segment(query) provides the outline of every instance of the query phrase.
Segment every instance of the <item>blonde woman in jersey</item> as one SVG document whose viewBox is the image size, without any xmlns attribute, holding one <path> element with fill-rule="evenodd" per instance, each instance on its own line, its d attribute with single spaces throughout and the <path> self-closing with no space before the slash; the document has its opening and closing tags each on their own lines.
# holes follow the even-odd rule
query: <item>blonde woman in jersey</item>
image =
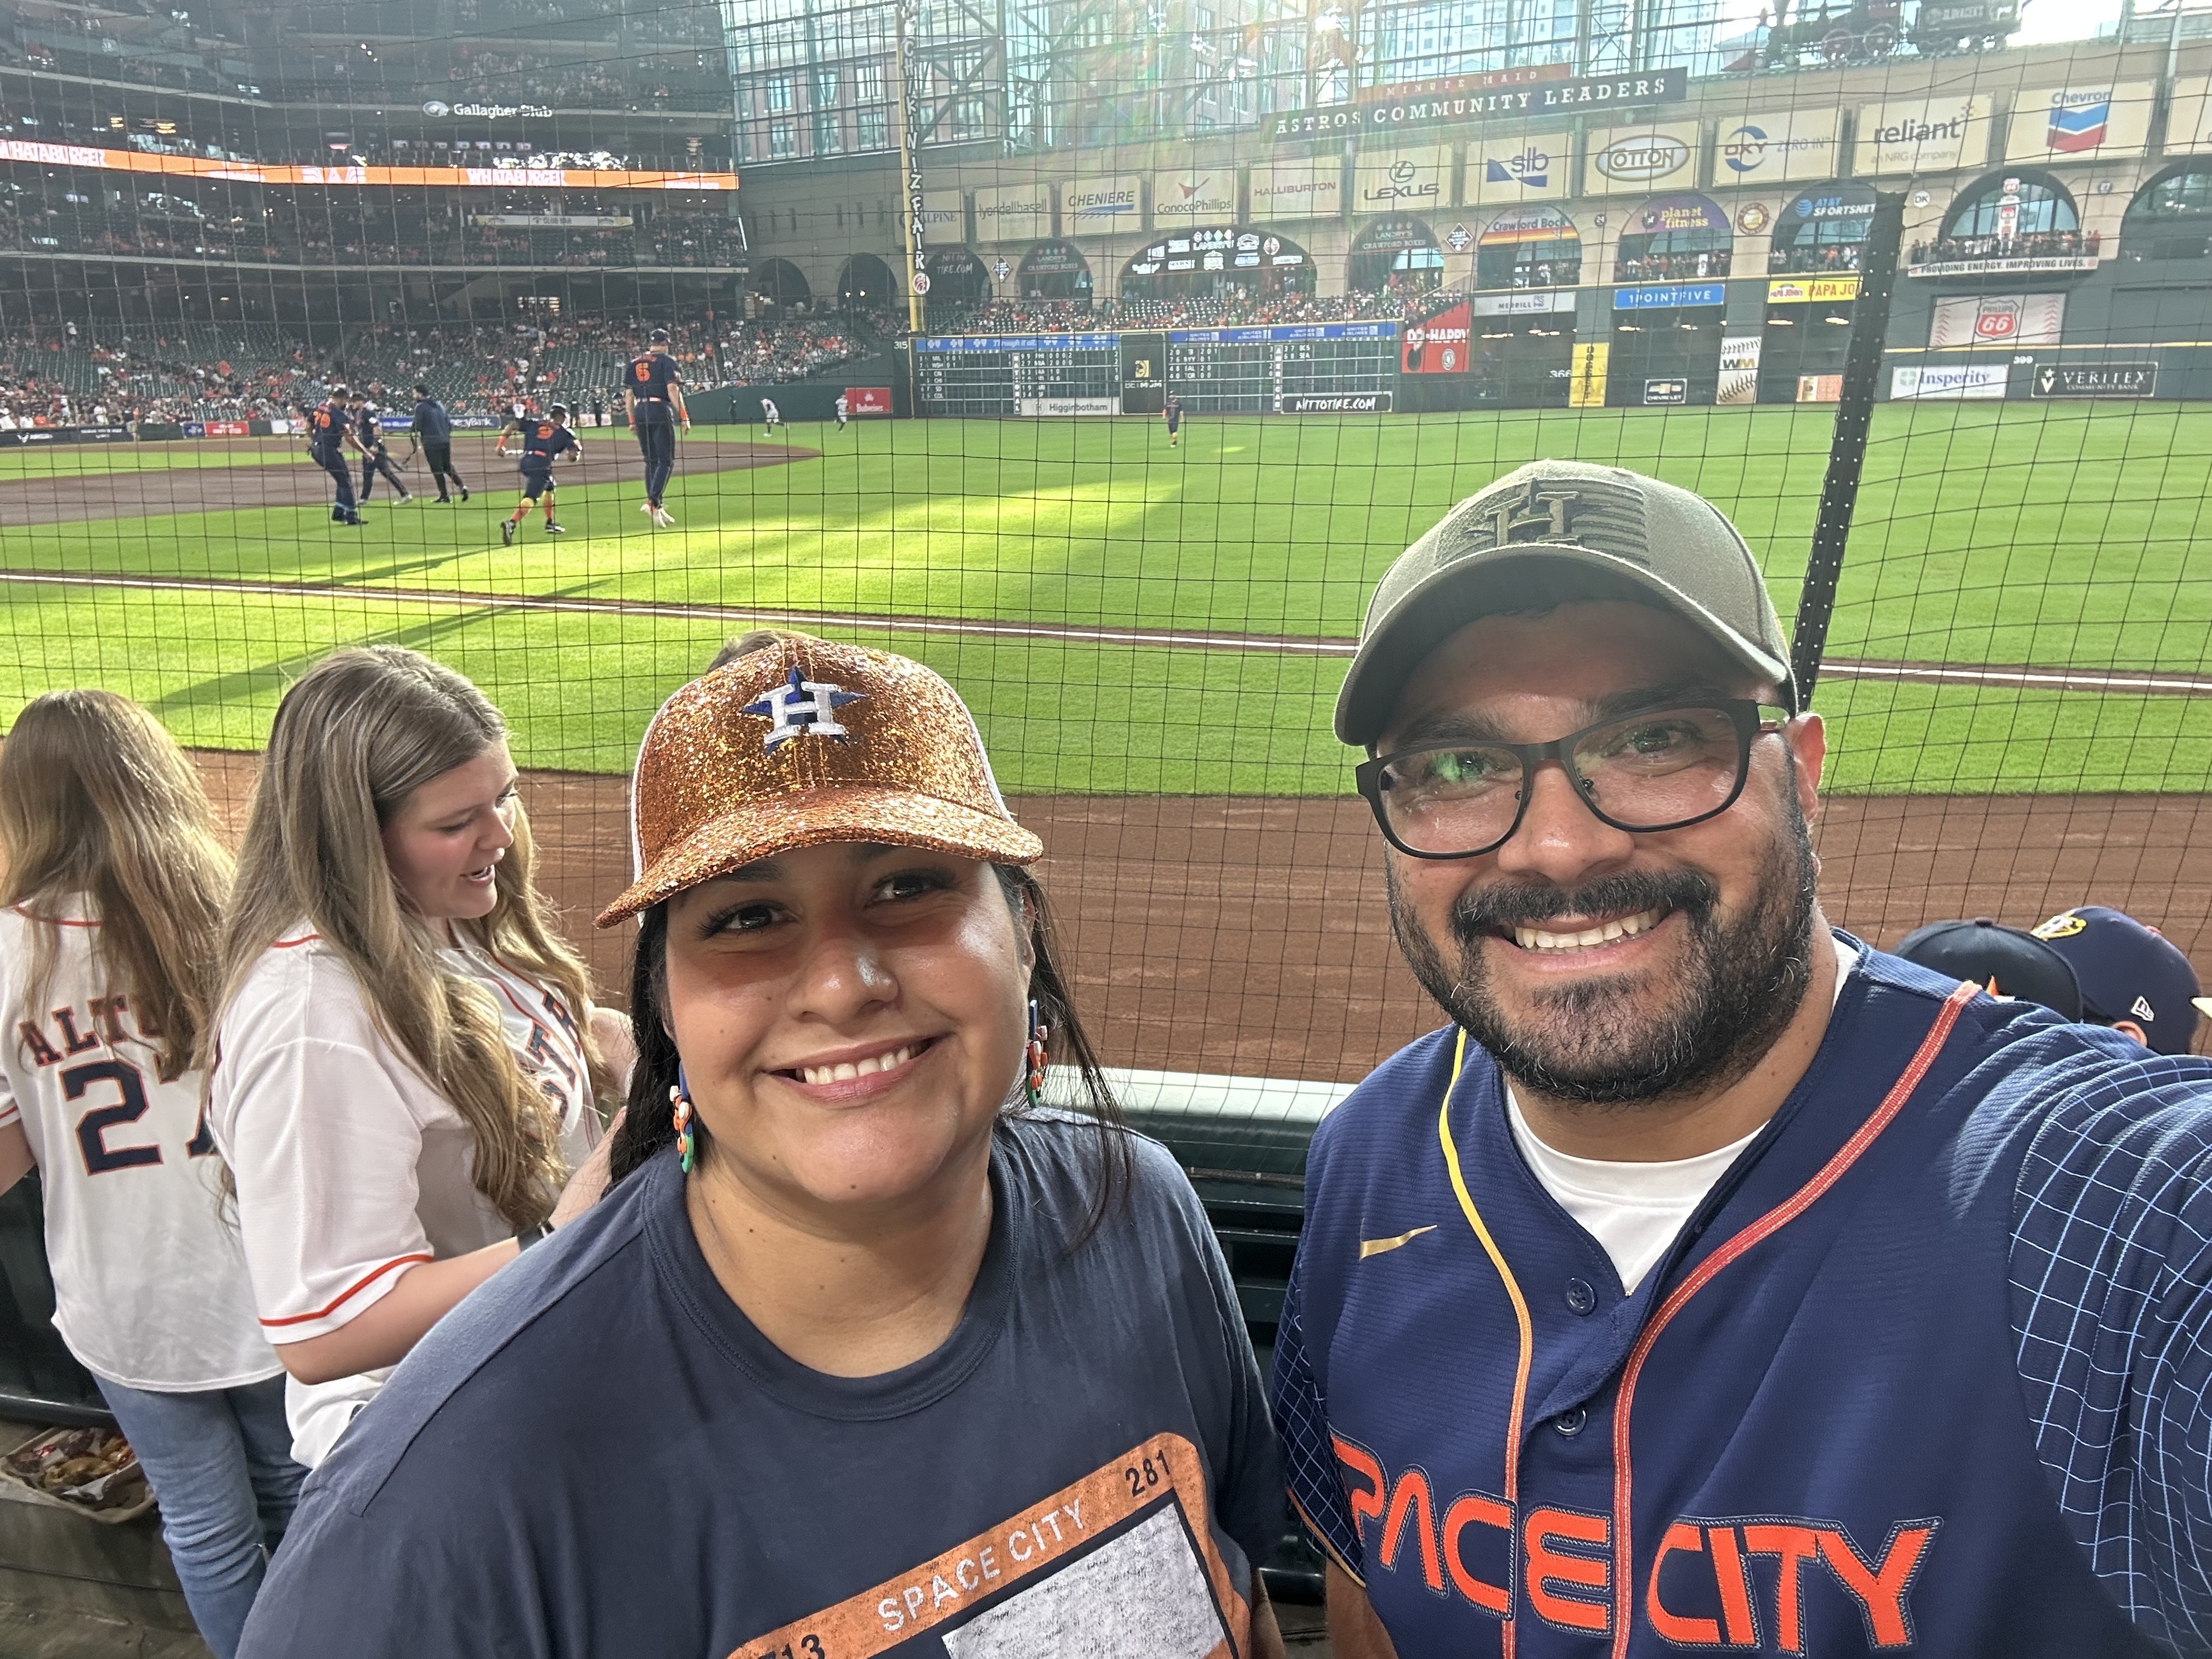
<svg viewBox="0 0 2212 1659">
<path fill-rule="evenodd" d="M 295 1455 L 312 1468 L 430 1325 L 545 1230 L 567 1173 L 600 1139 L 600 1105 L 620 1086 L 601 1057 L 583 964 L 553 930 L 531 881 L 532 842 L 500 714 L 465 678 L 404 648 L 380 647 L 336 651 L 292 685 L 279 705 L 241 850 L 221 950 L 222 999 L 209 1059 L 209 1125 L 234 1179 L 238 1218 L 263 1328 L 289 1372 Z"/>
<path fill-rule="evenodd" d="M 48 693 L 24 708 L 0 751 L 0 1028 L 12 1031 L 0 1068 L 0 1191 L 40 1170 L 58 1328 L 70 1352 L 90 1370 L 157 1494 L 168 1548 L 197 1626 L 218 1659 L 233 1655 L 272 1550 L 289 1522 L 304 1471 L 289 1457 L 280 1364 L 259 1330 L 237 1240 L 219 1215 L 219 1167 L 201 1119 L 201 1076 L 189 1064 L 213 1001 L 209 974 L 232 869 L 197 778 L 171 738 L 148 711 L 107 691 Z"/>
</svg>

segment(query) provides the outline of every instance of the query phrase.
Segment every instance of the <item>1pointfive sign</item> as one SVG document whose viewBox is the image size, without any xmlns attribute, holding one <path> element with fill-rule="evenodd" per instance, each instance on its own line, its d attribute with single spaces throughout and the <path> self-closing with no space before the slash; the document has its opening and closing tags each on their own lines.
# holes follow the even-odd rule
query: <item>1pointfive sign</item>
<svg viewBox="0 0 2212 1659">
<path fill-rule="evenodd" d="M 862 700 L 865 694 L 848 693 L 835 684 L 805 680 L 796 666 L 789 671 L 787 684 L 773 688 L 739 712 L 770 719 L 772 725 L 764 739 L 764 750 L 772 753 L 781 744 L 801 735 L 812 734 L 847 742 L 849 732 L 834 718 L 837 710 L 852 702 Z"/>
</svg>

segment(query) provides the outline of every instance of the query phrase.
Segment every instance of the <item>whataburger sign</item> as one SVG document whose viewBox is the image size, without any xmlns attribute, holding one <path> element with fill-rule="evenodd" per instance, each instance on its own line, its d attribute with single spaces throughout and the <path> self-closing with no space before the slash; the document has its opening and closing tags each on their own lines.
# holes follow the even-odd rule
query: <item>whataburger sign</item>
<svg viewBox="0 0 2212 1659">
<path fill-rule="evenodd" d="M 309 165 L 240 163 L 197 157 L 16 140 L 0 140 L 0 161 L 278 185 L 349 186 L 494 186 L 506 188 L 569 188 L 734 191 L 738 187 L 736 173 L 619 170 L 366 166 L 326 167 Z"/>
<path fill-rule="evenodd" d="M 1522 119 L 1547 114 L 1568 115 L 1684 100 L 1686 96 L 1686 67 L 1679 64 L 1633 75 L 1561 78 L 1502 88 L 1475 87 L 1426 88 L 1401 95 L 1276 116 L 1269 132 L 1275 141 L 1353 134 L 1391 133 L 1421 128 Z"/>
</svg>

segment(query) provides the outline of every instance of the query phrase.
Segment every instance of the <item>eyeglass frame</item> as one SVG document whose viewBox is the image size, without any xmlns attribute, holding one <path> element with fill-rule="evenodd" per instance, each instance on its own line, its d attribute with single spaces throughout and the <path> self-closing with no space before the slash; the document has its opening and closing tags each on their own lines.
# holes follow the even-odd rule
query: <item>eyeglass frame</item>
<svg viewBox="0 0 2212 1659">
<path fill-rule="evenodd" d="M 1391 846 L 1411 858 L 1443 861 L 1484 856 L 1507 844 L 1522 827 L 1534 792 L 1534 782 L 1545 762 L 1556 761 L 1576 787 L 1575 793 L 1593 817 L 1607 826 L 1631 834 L 1660 834 L 1709 821 L 1734 806 L 1748 782 L 1751 744 L 1758 736 L 1780 733 L 1796 716 L 1784 706 L 1754 700 L 1717 697 L 1671 700 L 1611 715 L 1549 742 L 1523 744 L 1492 739 L 1441 739 L 1370 757 L 1353 769 L 1358 792 L 1368 802 L 1379 830 Z M 1570 758 L 1573 745 L 1596 731 L 1643 718 L 1685 709 L 1711 709 L 1727 714 L 1737 735 L 1738 756 L 1735 784 L 1725 799 L 1710 810 L 1690 817 L 1657 825 L 1627 825 L 1600 810 Z M 1407 845 L 1391 828 L 1385 809 L 1382 781 L 1385 767 L 1411 756 L 1474 747 L 1497 749 L 1515 754 L 1522 763 L 1524 783 L 1517 792 L 1516 813 L 1505 833 L 1486 846 L 1459 852 L 1425 852 Z M 1780 721 L 1760 719 L 1764 708 L 1784 715 Z"/>
</svg>

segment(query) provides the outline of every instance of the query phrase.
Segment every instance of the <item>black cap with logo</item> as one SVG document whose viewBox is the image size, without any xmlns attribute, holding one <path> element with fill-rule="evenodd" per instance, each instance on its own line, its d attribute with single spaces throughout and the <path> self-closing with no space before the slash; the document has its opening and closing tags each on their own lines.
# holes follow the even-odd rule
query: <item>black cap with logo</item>
<svg viewBox="0 0 2212 1659">
<path fill-rule="evenodd" d="M 2000 999 L 2033 1003 L 2054 1010 L 2069 1021 L 2082 1018 L 2082 998 L 2073 970 L 2064 956 L 2027 932 L 2000 924 L 1988 918 L 1932 923 L 1913 931 L 1898 944 L 1893 954 L 1939 973 L 1978 985 Z"/>
<path fill-rule="evenodd" d="M 2033 936 L 2065 957 L 2081 986 L 2084 1017 L 2102 1024 L 2130 1021 L 2141 1028 L 2154 1052 L 2172 1054 L 2190 1052 L 2199 1009 L 2201 986 L 2188 957 L 2161 933 L 2120 911 L 2103 906 L 2083 906 L 2058 913 L 2033 929 Z"/>
<path fill-rule="evenodd" d="M 1343 742 L 1365 747 L 1381 734 L 1407 679 L 1431 650 L 1468 623 L 1499 612 L 1542 610 L 1577 599 L 1632 599 L 1671 611 L 1705 634 L 1730 659 L 1778 690 L 1783 704 L 1796 713 L 1796 696 L 1784 635 L 1756 562 L 1741 537 L 1719 509 L 1692 492 L 1621 468 L 1544 459 L 1522 466 L 1461 502 L 1395 561 L 1378 584 L 1367 611 L 1358 647 L 1335 707 L 1335 731 Z"/>
</svg>

